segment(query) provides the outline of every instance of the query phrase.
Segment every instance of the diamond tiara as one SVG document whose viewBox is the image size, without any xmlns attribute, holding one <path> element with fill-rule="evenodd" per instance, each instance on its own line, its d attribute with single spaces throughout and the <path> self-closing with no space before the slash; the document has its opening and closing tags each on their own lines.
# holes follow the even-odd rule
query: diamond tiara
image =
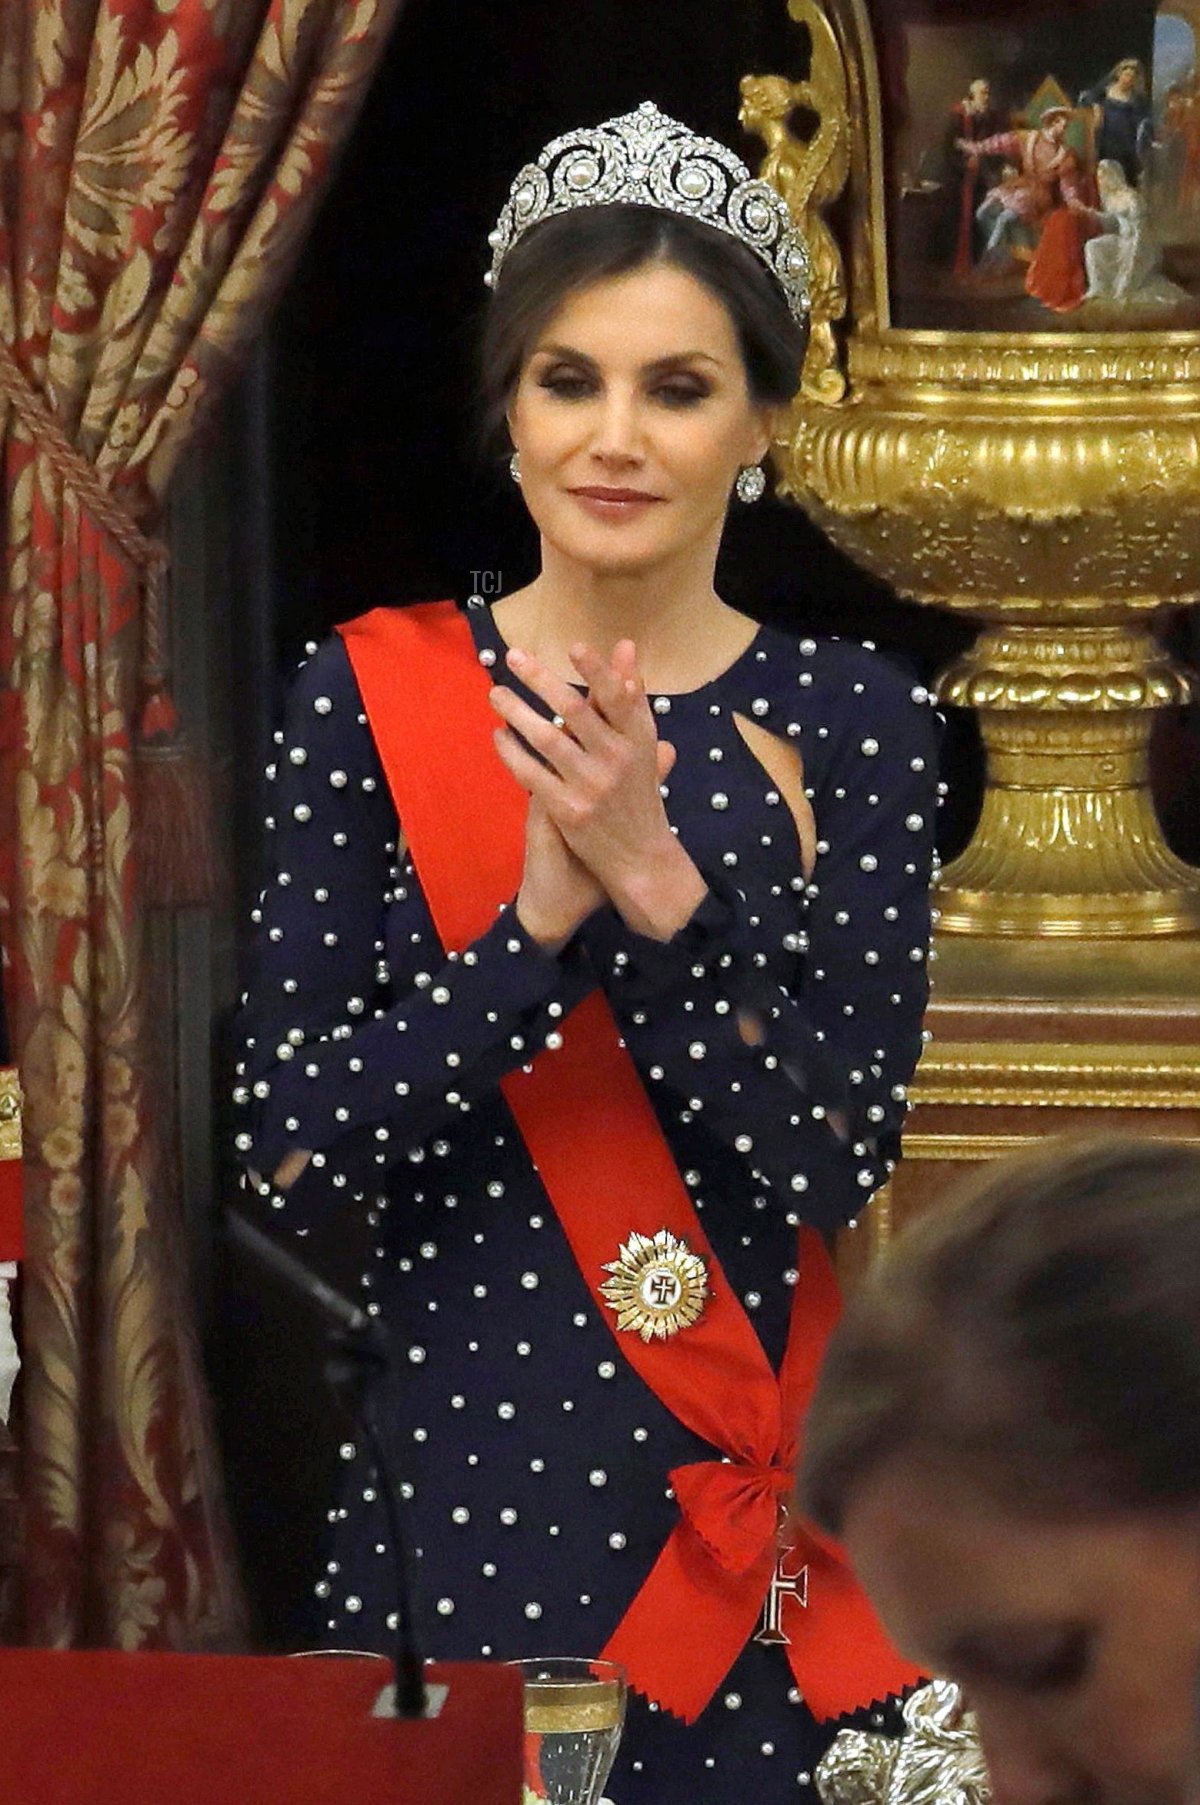
<svg viewBox="0 0 1200 1805">
<path fill-rule="evenodd" d="M 716 140 L 700 136 L 647 101 L 634 111 L 593 128 L 580 129 L 554 139 L 534 162 L 520 169 L 489 242 L 495 255 L 485 281 L 494 288 L 507 254 L 531 228 L 547 218 L 589 206 L 630 205 L 651 207 L 692 218 L 739 240 L 755 253 L 780 283 L 793 316 L 802 324 L 807 320 L 811 298 L 811 269 L 808 251 L 781 195 L 766 181 L 755 178 L 736 154 Z"/>
</svg>

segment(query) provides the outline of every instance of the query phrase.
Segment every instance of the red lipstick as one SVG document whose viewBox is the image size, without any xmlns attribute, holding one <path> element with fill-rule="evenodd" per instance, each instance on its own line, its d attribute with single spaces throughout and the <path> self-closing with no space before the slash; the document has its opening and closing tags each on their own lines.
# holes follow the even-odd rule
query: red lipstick
<svg viewBox="0 0 1200 1805">
<path fill-rule="evenodd" d="M 663 499 L 647 492 L 624 488 L 590 485 L 573 489 L 569 491 L 583 509 L 594 517 L 613 521 L 630 520 Z"/>
</svg>

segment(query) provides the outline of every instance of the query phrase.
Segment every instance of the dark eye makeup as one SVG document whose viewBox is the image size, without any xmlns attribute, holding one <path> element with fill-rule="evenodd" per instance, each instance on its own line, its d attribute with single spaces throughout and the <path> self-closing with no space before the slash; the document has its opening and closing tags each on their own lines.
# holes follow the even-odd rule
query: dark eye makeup
<svg viewBox="0 0 1200 1805">
<path fill-rule="evenodd" d="M 565 400 L 583 399 L 595 393 L 598 385 L 595 376 L 568 367 L 550 365 L 537 376 L 538 386 L 557 398 Z M 685 408 L 701 402 L 712 393 L 711 386 L 702 376 L 674 376 L 655 381 L 650 390 L 652 397 L 671 408 Z"/>
<path fill-rule="evenodd" d="M 654 391 L 657 397 L 671 406 L 684 407 L 698 403 L 706 398 L 712 392 L 710 386 L 700 378 L 684 382 L 676 380 L 662 383 Z"/>
<path fill-rule="evenodd" d="M 581 374 L 560 370 L 549 370 L 539 377 L 538 384 L 541 388 L 558 397 L 566 399 L 575 399 L 580 398 L 594 391 L 595 385 L 593 380 Z"/>
</svg>

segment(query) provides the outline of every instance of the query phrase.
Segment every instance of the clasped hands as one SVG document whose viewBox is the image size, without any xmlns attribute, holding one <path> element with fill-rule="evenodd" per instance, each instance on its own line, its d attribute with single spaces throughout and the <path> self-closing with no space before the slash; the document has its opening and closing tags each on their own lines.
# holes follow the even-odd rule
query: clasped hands
<svg viewBox="0 0 1200 1805">
<path fill-rule="evenodd" d="M 506 659 L 513 673 L 555 712 L 550 722 L 508 688 L 494 687 L 490 702 L 505 724 L 494 738 L 502 761 L 530 795 L 523 874 L 515 911 L 527 933 L 546 950 L 556 953 L 592 913 L 610 899 L 633 931 L 666 941 L 690 919 L 708 891 L 704 878 L 672 833 L 659 789 L 675 764 L 675 749 L 659 739 L 654 717 L 636 670 L 636 651 L 632 641 L 622 641 L 608 661 L 586 646 L 575 647 L 572 658 L 588 692 L 584 696 L 530 655 L 514 649 Z M 292 1150 L 274 1173 L 274 1186 L 285 1191 L 302 1175 L 312 1155 L 308 1150 Z"/>
<path fill-rule="evenodd" d="M 554 712 L 550 721 L 508 687 L 496 686 L 490 703 L 504 724 L 494 734 L 499 757 L 530 796 L 523 875 L 516 902 L 517 916 L 534 941 L 556 953 L 594 911 L 610 901 L 634 932 L 667 941 L 691 918 L 708 890 L 703 876 L 671 830 L 659 789 L 675 764 L 675 748 L 659 739 L 655 718 L 637 671 L 635 645 L 624 639 L 608 659 L 584 644 L 572 648 L 571 660 L 587 688 L 585 695 L 529 653 L 510 649 L 506 661 L 511 672 Z"/>
</svg>

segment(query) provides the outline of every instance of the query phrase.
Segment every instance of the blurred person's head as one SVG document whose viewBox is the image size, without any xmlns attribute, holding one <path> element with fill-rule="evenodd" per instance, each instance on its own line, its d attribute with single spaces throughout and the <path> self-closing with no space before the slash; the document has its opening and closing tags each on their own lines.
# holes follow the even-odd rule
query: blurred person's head
<svg viewBox="0 0 1200 1805">
<path fill-rule="evenodd" d="M 833 1342 L 807 1427 L 801 1504 L 825 1530 L 841 1538 L 895 1642 L 928 1671 L 959 1681 L 977 1716 L 998 1805 L 1178 1805 L 1197 1798 L 1197 1677 L 1200 1672 L 1200 1149 L 1145 1140 L 1062 1141 L 992 1167 L 901 1235 L 851 1301 Z"/>
</svg>

